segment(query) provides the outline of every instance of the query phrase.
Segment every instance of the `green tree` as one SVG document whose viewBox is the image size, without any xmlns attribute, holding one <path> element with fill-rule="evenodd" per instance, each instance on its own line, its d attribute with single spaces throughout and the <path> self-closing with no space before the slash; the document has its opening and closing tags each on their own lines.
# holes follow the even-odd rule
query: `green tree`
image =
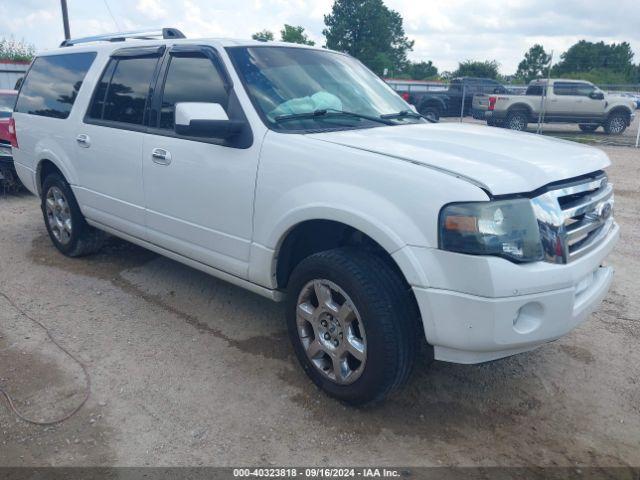
<svg viewBox="0 0 640 480">
<path fill-rule="evenodd" d="M 459 67 L 453 74 L 454 77 L 479 77 L 496 79 L 499 74 L 498 70 L 500 65 L 496 60 L 486 61 L 480 61 L 466 60 L 459 63 Z"/>
<path fill-rule="evenodd" d="M 35 57 L 35 48 L 32 44 L 28 44 L 23 41 L 16 41 L 13 37 L 7 39 L 3 36 L 0 40 L 0 60 L 22 62 L 29 62 Z"/>
<path fill-rule="evenodd" d="M 252 39 L 259 41 L 266 42 L 275 40 L 274 39 L 274 34 L 270 31 L 265 29 L 259 32 L 252 34 Z"/>
<path fill-rule="evenodd" d="M 300 26 L 293 26 L 285 24 L 283 29 L 281 31 L 281 41 L 286 42 L 299 44 L 303 44 L 312 46 L 315 45 L 315 42 L 309 39 L 307 35 L 304 32 L 304 27 Z"/>
<path fill-rule="evenodd" d="M 408 51 L 412 50 L 414 42 L 407 38 L 404 31 L 402 18 L 399 13 L 386 7 L 381 0 L 335 0 L 330 14 L 324 17 L 326 27 L 323 31 L 326 41 L 327 48 L 345 52 L 357 58 L 379 75 L 383 74 L 385 69 L 389 70 L 391 74 L 402 71 L 406 68 Z"/>
<path fill-rule="evenodd" d="M 632 62 L 634 55 L 628 42 L 606 44 L 602 41 L 595 43 L 584 40 L 580 40 L 561 55 L 561 61 L 553 67 L 552 71 L 554 76 L 564 76 L 570 73 L 584 73 L 596 70 L 608 70 L 612 72 L 621 73 L 631 81 L 634 75 L 634 66 Z"/>
<path fill-rule="evenodd" d="M 524 55 L 524 59 L 520 62 L 515 76 L 528 82 L 536 78 L 544 77 L 546 68 L 548 67 L 552 57 L 546 53 L 542 45 L 536 44 L 529 49 L 529 51 Z"/>
<path fill-rule="evenodd" d="M 420 80 L 431 79 L 438 76 L 438 70 L 436 66 L 430 61 L 426 62 L 422 61 L 420 62 L 408 62 L 405 68 L 402 73 L 398 76 L 401 78 L 408 78 L 414 80 Z"/>
</svg>

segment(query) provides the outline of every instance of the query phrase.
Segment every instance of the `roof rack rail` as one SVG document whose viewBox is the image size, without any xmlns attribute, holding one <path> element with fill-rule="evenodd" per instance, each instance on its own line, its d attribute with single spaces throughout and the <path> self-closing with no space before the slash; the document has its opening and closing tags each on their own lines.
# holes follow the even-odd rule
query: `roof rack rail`
<svg viewBox="0 0 640 480">
<path fill-rule="evenodd" d="M 147 40 L 160 38 L 165 39 L 176 39 L 187 38 L 179 29 L 173 28 L 162 28 L 163 29 L 133 31 L 120 32 L 73 39 L 64 40 L 60 45 L 60 47 L 66 47 L 84 43 L 103 41 L 114 42 L 124 41 L 127 39 L 147 39 Z"/>
</svg>

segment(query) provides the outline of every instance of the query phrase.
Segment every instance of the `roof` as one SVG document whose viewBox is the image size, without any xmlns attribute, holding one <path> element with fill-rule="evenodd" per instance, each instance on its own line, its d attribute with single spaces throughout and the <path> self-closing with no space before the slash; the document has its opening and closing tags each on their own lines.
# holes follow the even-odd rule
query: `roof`
<svg viewBox="0 0 640 480">
<path fill-rule="evenodd" d="M 241 46 L 245 47 L 254 46 L 263 46 L 267 45 L 271 46 L 297 48 L 302 48 L 325 51 L 332 51 L 323 48 L 301 44 L 297 44 L 284 42 L 265 42 L 253 40 L 249 40 L 222 38 L 190 38 L 186 39 L 129 39 L 122 41 L 100 41 L 84 43 L 64 47 L 60 47 L 42 52 L 37 56 L 44 56 L 75 52 L 98 51 L 113 51 L 122 48 L 141 46 L 192 44 L 200 44 L 223 48 Z"/>
<path fill-rule="evenodd" d="M 552 78 L 548 80 L 551 83 L 557 82 L 576 83 L 592 83 L 586 80 L 574 79 Z M 531 80 L 530 85 L 538 85 L 543 84 L 543 85 L 547 83 L 547 79 L 535 79 L 537 80 Z"/>
</svg>

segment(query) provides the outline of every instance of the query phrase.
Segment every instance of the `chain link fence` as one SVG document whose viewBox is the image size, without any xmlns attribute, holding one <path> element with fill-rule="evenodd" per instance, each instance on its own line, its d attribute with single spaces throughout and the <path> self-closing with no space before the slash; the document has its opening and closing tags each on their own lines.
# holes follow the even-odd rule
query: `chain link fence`
<svg viewBox="0 0 640 480">
<path fill-rule="evenodd" d="M 490 79 L 463 79 L 448 83 L 425 81 L 395 80 L 391 79 L 386 82 L 423 115 L 430 116 L 437 114 L 439 121 L 455 121 L 468 123 L 485 124 L 499 128 L 511 128 L 504 121 L 487 119 L 485 112 L 490 109 L 491 98 L 516 95 L 525 95 L 530 105 L 536 104 L 536 95 L 540 102 L 536 107 L 537 114 L 531 114 L 520 121 L 516 126 L 530 132 L 562 138 L 583 143 L 636 147 L 640 146 L 640 84 L 623 84 L 597 85 L 598 90 L 605 94 L 603 98 L 591 98 L 588 93 L 589 83 L 583 81 L 584 92 L 577 90 L 575 95 L 564 95 L 563 102 L 569 109 L 560 113 L 569 117 L 574 117 L 572 122 L 557 122 L 558 115 L 557 98 L 551 99 L 546 96 L 546 81 L 541 81 L 539 91 L 527 91 L 526 85 L 502 85 Z M 624 132 L 607 133 L 604 128 L 605 115 L 609 102 L 621 100 L 634 109 L 629 126 L 625 125 Z M 594 116 L 590 123 L 580 123 L 576 118 Z"/>
</svg>

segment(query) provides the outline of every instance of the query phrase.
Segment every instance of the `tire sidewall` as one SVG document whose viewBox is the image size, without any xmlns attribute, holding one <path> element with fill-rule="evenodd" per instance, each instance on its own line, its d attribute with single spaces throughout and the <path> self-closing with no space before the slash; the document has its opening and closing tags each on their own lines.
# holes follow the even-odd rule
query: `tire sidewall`
<svg viewBox="0 0 640 480">
<path fill-rule="evenodd" d="M 366 293 L 358 281 L 348 270 L 333 266 L 314 264 L 312 267 L 294 271 L 289 283 L 287 301 L 287 323 L 289 335 L 298 359 L 307 374 L 317 386 L 332 396 L 351 404 L 364 403 L 359 400 L 364 396 L 375 396 L 381 385 L 393 383 L 394 373 L 388 366 L 386 361 L 389 357 L 385 354 L 385 350 L 389 350 L 389 339 L 385 340 L 386 335 L 381 326 L 378 316 L 381 312 L 371 311 L 371 307 Z M 328 280 L 338 285 L 348 294 L 358 311 L 365 330 L 367 345 L 367 356 L 364 370 L 359 378 L 353 383 L 346 385 L 340 385 L 335 383 L 321 374 L 308 358 L 298 335 L 296 313 L 298 296 L 303 287 L 313 279 L 321 279 Z"/>
<path fill-rule="evenodd" d="M 52 173 L 45 178 L 42 189 L 41 208 L 46 228 L 50 238 L 56 248 L 63 254 L 70 256 L 76 249 L 85 225 L 84 217 L 82 215 L 74 195 L 69 185 L 60 174 Z M 72 231 L 71 240 L 66 244 L 61 243 L 54 235 L 50 226 L 46 210 L 46 203 L 47 193 L 52 187 L 56 187 L 61 190 L 69 206 L 73 228 Z"/>
</svg>

